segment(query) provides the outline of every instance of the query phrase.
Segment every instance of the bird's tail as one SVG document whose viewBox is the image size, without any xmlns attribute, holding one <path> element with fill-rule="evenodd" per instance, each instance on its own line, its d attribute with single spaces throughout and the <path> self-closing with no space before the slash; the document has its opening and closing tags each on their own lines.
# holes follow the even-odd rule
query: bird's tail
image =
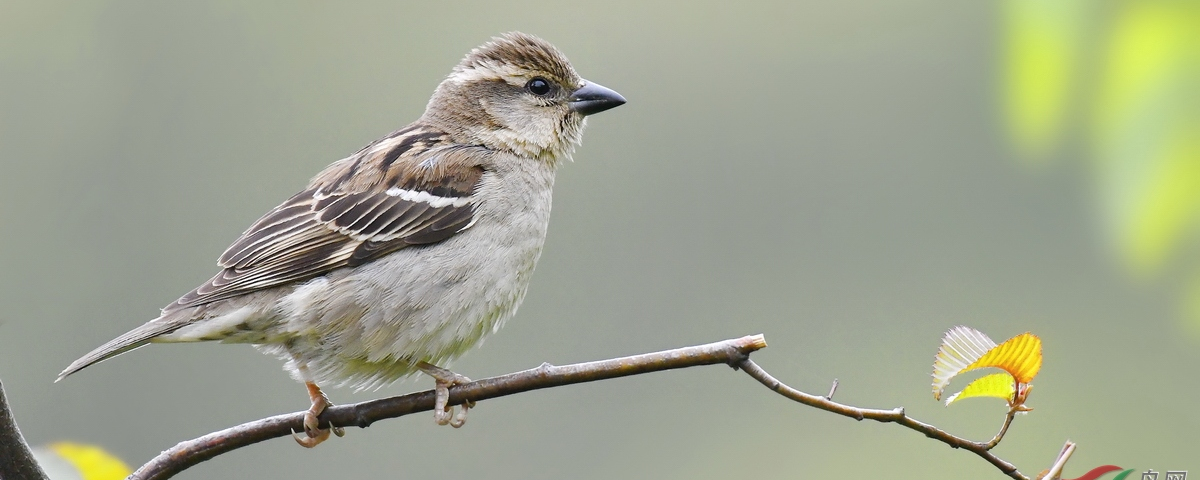
<svg viewBox="0 0 1200 480">
<path fill-rule="evenodd" d="M 154 338 L 174 331 L 182 327 L 183 323 L 171 321 L 167 321 L 163 318 L 158 318 L 130 331 L 125 333 L 97 348 L 72 363 L 57 376 L 56 382 L 86 367 L 140 347 L 146 345 Z"/>
</svg>

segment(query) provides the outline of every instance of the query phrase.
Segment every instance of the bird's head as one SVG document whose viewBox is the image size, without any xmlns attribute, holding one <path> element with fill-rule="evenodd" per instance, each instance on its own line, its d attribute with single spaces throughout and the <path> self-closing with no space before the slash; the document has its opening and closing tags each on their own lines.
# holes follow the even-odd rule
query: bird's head
<svg viewBox="0 0 1200 480">
<path fill-rule="evenodd" d="M 580 77 L 563 54 L 546 41 L 528 34 L 512 32 L 500 36 L 471 51 L 438 87 L 427 107 L 424 119 L 439 126 L 462 142 L 479 144 L 493 149 L 510 151 L 519 155 L 553 161 L 568 159 L 573 149 L 579 143 L 586 116 L 621 105 L 626 101 L 620 94 Z"/>
</svg>

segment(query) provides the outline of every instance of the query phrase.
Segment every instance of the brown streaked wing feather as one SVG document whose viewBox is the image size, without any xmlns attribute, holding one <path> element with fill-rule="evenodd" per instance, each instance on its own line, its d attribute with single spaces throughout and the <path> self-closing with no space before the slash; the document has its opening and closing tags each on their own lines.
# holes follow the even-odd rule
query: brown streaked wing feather
<svg viewBox="0 0 1200 480">
<path fill-rule="evenodd" d="M 312 190 L 307 190 L 297 194 L 259 219 L 232 244 L 221 256 L 218 260 L 218 265 L 224 267 L 244 266 L 253 262 L 255 254 L 263 252 L 263 246 L 270 243 L 272 239 L 292 233 L 301 228 L 310 221 L 312 206 L 308 203 L 312 196 Z"/>
<path fill-rule="evenodd" d="M 236 240 L 220 258 L 219 265 L 225 268 L 210 280 L 170 305 L 166 310 L 202 305 L 293 282 L 307 280 L 341 267 L 361 265 L 403 248 L 440 242 L 465 229 L 472 221 L 473 203 L 435 207 L 425 202 L 416 202 L 389 195 L 377 188 L 367 191 L 331 191 L 315 186 L 298 194 L 266 214 Z M 392 177 L 403 189 L 428 192 L 439 197 L 462 198 L 473 196 L 484 169 L 473 165 L 445 166 L 437 164 L 432 173 L 426 167 L 416 167 L 416 173 L 403 177 Z"/>
</svg>

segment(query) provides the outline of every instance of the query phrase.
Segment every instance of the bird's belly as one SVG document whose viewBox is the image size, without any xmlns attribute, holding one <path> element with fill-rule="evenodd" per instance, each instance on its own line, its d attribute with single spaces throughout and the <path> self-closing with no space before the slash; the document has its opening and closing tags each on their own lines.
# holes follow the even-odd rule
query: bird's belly
<svg viewBox="0 0 1200 480">
<path fill-rule="evenodd" d="M 482 224 L 436 245 L 407 248 L 355 269 L 339 270 L 300 285 L 276 305 L 282 319 L 276 326 L 278 343 L 264 348 L 304 363 L 317 381 L 372 389 L 412 373 L 414 363 L 422 361 L 438 364 L 457 357 L 503 324 L 516 310 L 525 293 L 544 239 L 544 230 L 513 231 L 513 225 Z"/>
</svg>

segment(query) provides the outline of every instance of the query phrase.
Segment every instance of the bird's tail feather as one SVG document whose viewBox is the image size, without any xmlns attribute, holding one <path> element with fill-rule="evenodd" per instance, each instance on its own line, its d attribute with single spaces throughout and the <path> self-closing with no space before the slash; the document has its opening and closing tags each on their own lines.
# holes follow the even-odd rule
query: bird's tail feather
<svg viewBox="0 0 1200 480">
<path fill-rule="evenodd" d="M 86 367 L 140 347 L 150 343 L 151 339 L 176 330 L 185 325 L 178 322 L 165 321 L 162 317 L 151 321 L 116 338 L 95 349 L 72 363 L 57 376 L 56 382 Z"/>
</svg>

